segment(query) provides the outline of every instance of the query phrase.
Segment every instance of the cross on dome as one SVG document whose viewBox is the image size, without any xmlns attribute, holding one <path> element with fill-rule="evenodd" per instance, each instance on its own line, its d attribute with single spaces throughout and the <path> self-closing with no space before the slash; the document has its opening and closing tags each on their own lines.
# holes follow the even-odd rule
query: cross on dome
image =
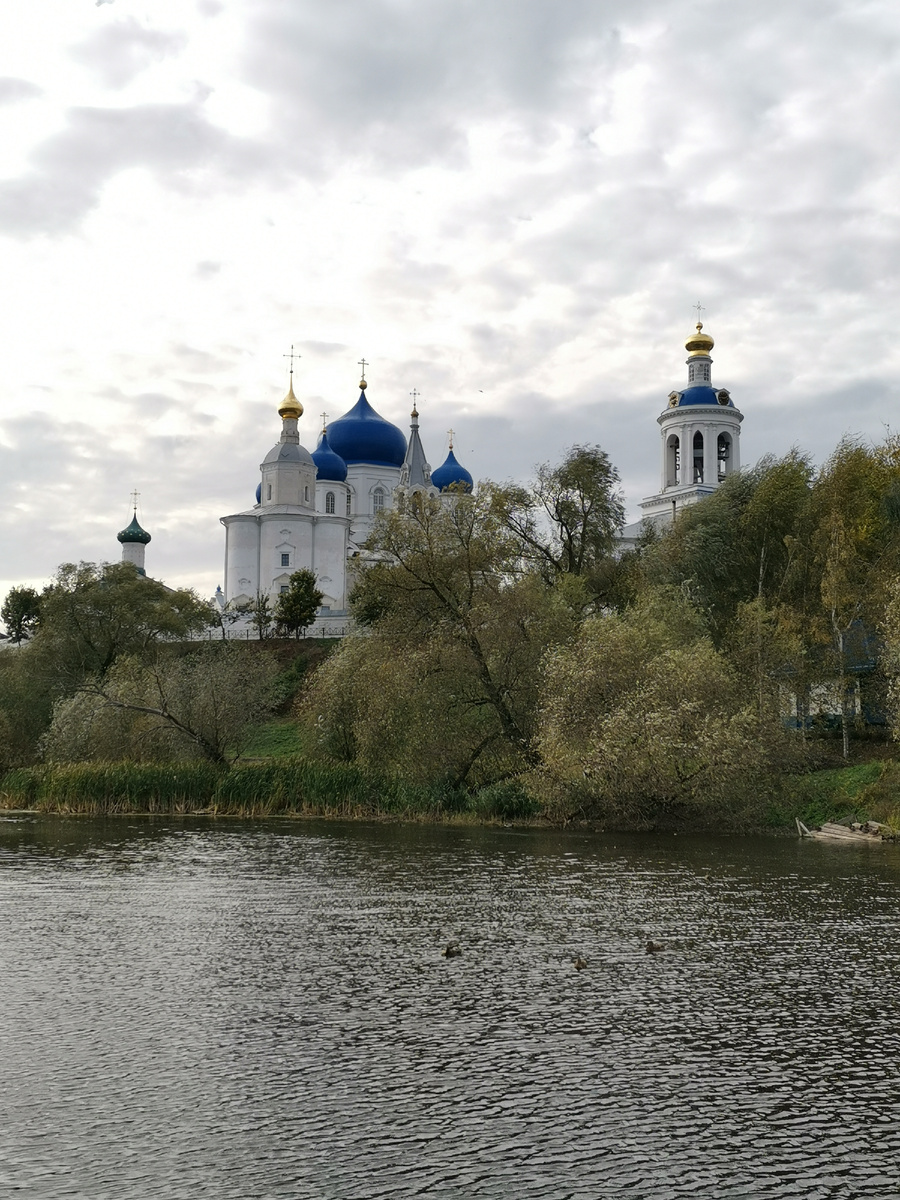
<svg viewBox="0 0 900 1200">
<path fill-rule="evenodd" d="M 452 452 L 453 449 L 455 432 L 452 428 L 448 431 L 449 444 L 449 448 Z"/>
<path fill-rule="evenodd" d="M 140 495 L 139 491 L 135 490 L 131 494 L 131 498 L 134 511 L 136 512 L 137 504 Z"/>
<path fill-rule="evenodd" d="M 293 361 L 295 357 L 299 359 L 302 356 L 295 352 L 294 347 L 292 343 L 290 353 L 282 356 L 290 359 L 290 367 L 289 369 L 290 381 L 292 384 L 293 365 Z"/>
</svg>

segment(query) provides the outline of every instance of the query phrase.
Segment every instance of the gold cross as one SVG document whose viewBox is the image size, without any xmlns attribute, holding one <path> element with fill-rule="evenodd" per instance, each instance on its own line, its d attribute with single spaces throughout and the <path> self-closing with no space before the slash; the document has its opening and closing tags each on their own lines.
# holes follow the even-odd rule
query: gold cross
<svg viewBox="0 0 900 1200">
<path fill-rule="evenodd" d="M 326 433 L 327 427 L 327 413 L 323 411 L 322 416 L 323 429 L 322 430 L 323 434 Z"/>
<path fill-rule="evenodd" d="M 134 490 L 131 495 L 132 502 L 135 514 L 138 500 L 140 493 L 136 490 Z"/>
<path fill-rule="evenodd" d="M 455 431 L 451 428 L 448 432 L 449 442 L 449 448 L 452 452 L 453 448 L 453 440 L 455 435 Z"/>
<path fill-rule="evenodd" d="M 697 318 L 699 322 L 702 318 L 702 312 L 706 310 L 703 305 L 699 302 L 693 306 L 697 313 Z"/>
<path fill-rule="evenodd" d="M 358 363 L 361 367 L 362 371 L 361 372 L 363 380 L 365 378 L 365 369 L 368 364 L 363 357 Z"/>
</svg>

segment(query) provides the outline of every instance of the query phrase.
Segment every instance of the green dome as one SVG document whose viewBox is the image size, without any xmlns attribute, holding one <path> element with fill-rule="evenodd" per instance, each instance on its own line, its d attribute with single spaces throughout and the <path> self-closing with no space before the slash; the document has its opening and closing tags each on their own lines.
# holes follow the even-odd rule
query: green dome
<svg viewBox="0 0 900 1200">
<path fill-rule="evenodd" d="M 151 535 L 142 528 L 138 522 L 135 510 L 132 521 L 126 528 L 117 534 L 117 539 L 121 544 L 130 543 L 138 543 L 145 544 L 149 543 L 151 539 Z"/>
</svg>

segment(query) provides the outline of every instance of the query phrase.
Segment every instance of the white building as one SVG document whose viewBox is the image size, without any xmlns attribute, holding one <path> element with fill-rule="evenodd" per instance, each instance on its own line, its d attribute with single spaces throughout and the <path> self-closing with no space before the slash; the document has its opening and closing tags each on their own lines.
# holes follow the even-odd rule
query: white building
<svg viewBox="0 0 900 1200">
<path fill-rule="evenodd" d="M 687 388 L 669 393 L 667 407 L 658 418 L 661 437 L 660 491 L 642 501 L 643 518 L 623 530 L 621 542 L 633 545 L 646 521 L 658 525 L 670 523 L 681 508 L 711 494 L 726 477 L 740 468 L 740 426 L 744 416 L 734 405 L 727 390 L 714 388 L 711 377 L 713 338 L 704 332 L 702 322 L 697 322 L 695 332 L 686 341 L 688 373 Z"/>
<path fill-rule="evenodd" d="M 292 573 L 303 568 L 313 572 L 324 598 L 317 623 L 317 631 L 339 631 L 347 622 L 348 576 L 378 512 L 393 506 L 401 493 L 422 490 L 437 494 L 452 485 L 472 488 L 472 477 L 454 458 L 452 444 L 446 462 L 432 474 L 419 437 L 417 410 L 413 407 L 409 443 L 401 430 L 380 416 L 366 400 L 366 379 L 361 379 L 359 400 L 345 415 L 325 427 L 312 454 L 300 443 L 299 422 L 304 409 L 293 393 L 292 383 L 278 410 L 282 423 L 281 437 L 260 465 L 261 479 L 253 508 L 220 518 L 226 530 L 225 591 L 216 595 L 222 604 L 240 604 L 253 601 L 260 592 L 274 601 L 287 586 Z"/>
</svg>

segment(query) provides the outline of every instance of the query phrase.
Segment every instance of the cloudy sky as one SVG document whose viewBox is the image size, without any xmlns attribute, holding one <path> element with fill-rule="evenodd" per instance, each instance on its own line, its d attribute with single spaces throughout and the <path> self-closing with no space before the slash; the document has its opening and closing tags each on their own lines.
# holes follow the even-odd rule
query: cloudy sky
<svg viewBox="0 0 900 1200">
<path fill-rule="evenodd" d="M 658 417 L 669 391 L 685 381 L 684 346 L 698 300 L 716 344 L 714 374 L 744 413 L 743 462 L 799 444 L 821 462 L 845 432 L 875 439 L 900 425 L 900 342 L 898 331 L 900 8 L 886 0 L 261 0 L 45 0 L 5 7 L 0 19 L 0 597 L 11 584 L 45 582 L 61 560 L 119 558 L 115 533 L 130 520 L 129 493 L 137 488 L 151 574 L 210 593 L 221 580 L 224 540 L 218 517 L 251 504 L 261 459 L 280 433 L 276 407 L 287 386 L 285 353 L 300 350 L 294 388 L 304 404 L 303 441 L 313 447 L 322 411 L 336 418 L 356 401 L 359 358 L 367 358 L 370 402 L 406 429 L 412 388 L 421 392 L 422 436 L 432 465 L 442 462 L 451 425 L 459 457 L 477 478 L 521 478 L 577 441 L 600 442 L 620 469 L 630 512 L 658 485 Z"/>
</svg>

